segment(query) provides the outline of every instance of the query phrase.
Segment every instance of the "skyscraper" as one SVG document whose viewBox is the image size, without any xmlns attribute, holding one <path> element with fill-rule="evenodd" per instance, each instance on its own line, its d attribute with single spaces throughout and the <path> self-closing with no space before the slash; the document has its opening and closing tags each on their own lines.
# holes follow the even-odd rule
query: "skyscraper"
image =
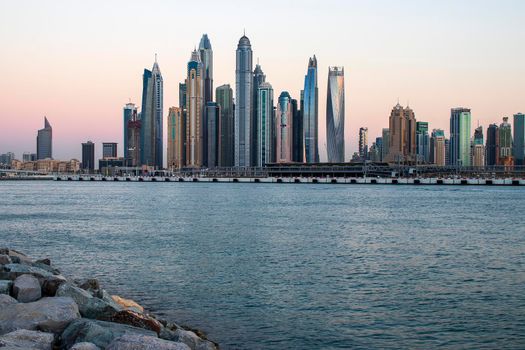
<svg viewBox="0 0 525 350">
<path fill-rule="evenodd" d="M 103 142 L 103 158 L 116 158 L 117 156 L 117 143 L 113 142 Z"/>
<path fill-rule="evenodd" d="M 44 117 L 44 128 L 39 130 L 37 136 L 37 159 L 41 159 L 52 158 L 52 128 L 46 117 Z"/>
<path fill-rule="evenodd" d="M 129 133 L 128 135 L 129 127 L 129 122 L 134 119 L 136 119 L 137 108 L 134 104 L 130 102 L 125 105 L 123 109 L 123 141 L 124 149 L 123 147 L 124 155 L 125 160 L 130 158 L 129 153 Z"/>
<path fill-rule="evenodd" d="M 416 160 L 416 132 L 417 126 L 414 111 L 408 106 L 404 109 L 398 102 L 392 110 L 389 120 L 389 135 L 390 133 L 389 152 L 386 161 L 389 162 L 410 162 Z"/>
<path fill-rule="evenodd" d="M 418 162 L 422 162 L 426 163 L 429 162 L 429 143 L 428 126 L 428 122 L 424 122 L 416 121 L 416 153 Z"/>
<path fill-rule="evenodd" d="M 207 137 L 207 159 L 206 163 L 209 168 L 213 168 L 219 166 L 221 143 L 221 133 L 220 126 L 221 128 L 220 117 L 221 119 L 220 106 L 215 102 L 208 102 L 206 106 L 207 122 L 207 130 L 208 128 Z"/>
<path fill-rule="evenodd" d="M 185 83 L 179 83 L 179 107 L 181 111 L 181 119 L 182 137 L 181 143 L 182 147 L 182 156 L 180 162 L 180 167 L 184 167 L 186 164 L 186 151 L 187 143 L 186 139 L 187 111 L 187 91 Z"/>
<path fill-rule="evenodd" d="M 499 130 L 499 157 L 500 165 L 513 165 L 512 151 L 513 145 L 511 125 L 508 122 L 508 117 L 504 117 L 503 121 L 500 125 Z"/>
<path fill-rule="evenodd" d="M 429 161 L 431 164 L 435 164 L 439 166 L 446 166 L 446 155 L 445 136 L 444 131 L 440 129 L 434 129 L 431 134 L 430 143 L 430 150 Z"/>
<path fill-rule="evenodd" d="M 258 112 L 258 90 L 260 85 L 266 81 L 266 77 L 261 67 L 258 62 L 257 63 L 253 72 L 253 80 L 252 115 L 251 127 L 252 131 L 252 139 L 250 149 L 251 147 L 252 154 L 251 152 L 252 165 L 256 166 L 261 163 L 257 158 L 259 153 L 258 152 L 259 131 Z"/>
<path fill-rule="evenodd" d="M 156 58 L 151 72 L 145 68 L 143 78 L 142 110 L 141 113 L 141 164 L 151 166 L 161 170 L 163 166 L 163 80 Z"/>
<path fill-rule="evenodd" d="M 292 141 L 292 162 L 303 163 L 304 160 L 303 155 L 304 150 L 303 143 L 303 123 L 302 112 L 298 106 L 298 101 L 292 98 L 292 128 L 293 132 Z"/>
<path fill-rule="evenodd" d="M 198 51 L 193 51 L 187 67 L 186 92 L 187 99 L 186 138 L 186 165 L 192 167 L 201 167 L 203 164 L 203 124 L 204 104 L 203 67 Z"/>
<path fill-rule="evenodd" d="M 472 144 L 472 165 L 477 167 L 481 167 L 485 166 L 485 149 L 484 145 L 483 130 L 481 125 L 475 129 L 474 136 Z"/>
<path fill-rule="evenodd" d="M 185 130 L 183 121 L 182 112 L 179 107 L 170 107 L 168 117 L 168 130 L 167 141 L 168 145 L 167 150 L 167 169 L 174 170 L 183 167 L 184 141 Z"/>
<path fill-rule="evenodd" d="M 362 126 L 359 130 L 359 149 L 358 151 L 360 159 L 363 161 L 367 159 L 368 151 L 368 128 Z"/>
<path fill-rule="evenodd" d="M 383 128 L 382 131 L 382 148 L 381 153 L 382 153 L 381 157 L 381 161 L 385 162 L 387 158 L 389 152 L 390 138 L 390 132 L 389 128 Z"/>
<path fill-rule="evenodd" d="M 471 166 L 470 155 L 471 122 L 471 114 L 470 109 L 464 108 L 451 108 L 450 127 L 450 161 L 451 165 L 467 166 Z"/>
<path fill-rule="evenodd" d="M 252 52 L 250 40 L 244 35 L 240 38 L 236 52 L 236 88 L 235 111 L 235 166 L 240 167 L 247 167 L 252 165 L 251 156 L 252 123 L 253 95 Z"/>
<path fill-rule="evenodd" d="M 205 105 L 208 102 L 213 101 L 213 52 L 211 43 L 206 33 L 202 35 L 199 46 L 199 51 L 201 60 L 203 67 L 204 93 L 204 101 Z"/>
<path fill-rule="evenodd" d="M 497 124 L 492 124 L 487 128 L 486 145 L 486 166 L 494 166 L 499 164 L 499 128 Z"/>
<path fill-rule="evenodd" d="M 292 145 L 293 129 L 292 125 L 293 121 L 293 113 L 292 100 L 288 92 L 283 91 L 280 95 L 278 99 L 276 117 L 276 162 L 283 163 L 288 163 L 292 161 Z"/>
<path fill-rule="evenodd" d="M 83 170 L 88 172 L 89 173 L 93 173 L 95 168 L 95 144 L 91 141 L 87 141 L 86 143 L 82 143 L 82 163 L 81 165 Z"/>
<path fill-rule="evenodd" d="M 525 164 L 525 114 L 519 113 L 514 115 L 513 121 L 514 131 L 514 135 L 513 152 L 515 161 L 515 165 L 524 166 Z"/>
<path fill-rule="evenodd" d="M 135 167 L 139 166 L 141 161 L 140 159 L 141 155 L 140 146 L 141 148 L 141 122 L 140 118 L 137 113 L 137 108 L 133 108 L 135 109 L 131 109 L 131 115 L 130 115 L 126 125 L 125 142 L 126 146 L 124 150 L 124 154 L 125 162 L 126 166 Z M 124 120 L 127 120 L 126 111 L 124 111 L 125 115 Z"/>
<path fill-rule="evenodd" d="M 326 117 L 327 146 L 328 158 L 328 162 L 333 163 L 340 163 L 344 162 L 345 152 L 344 138 L 345 116 L 344 80 L 344 67 L 329 67 L 327 95 L 327 102 L 326 106 L 327 110 Z M 305 106 L 306 104 L 306 96 L 305 98 Z"/>
<path fill-rule="evenodd" d="M 274 158 L 275 145 L 273 145 L 274 122 L 273 109 L 273 88 L 268 82 L 264 82 L 259 85 L 257 99 L 258 103 L 257 112 L 258 130 L 257 153 L 257 166 L 261 167 L 268 163 L 275 162 Z"/>
<path fill-rule="evenodd" d="M 315 55 L 309 59 L 307 73 L 305 76 L 304 89 L 302 93 L 302 102 L 301 111 L 303 119 L 303 133 L 304 161 L 307 163 L 319 163 L 318 138 L 318 95 L 317 72 L 317 60 Z"/>
<path fill-rule="evenodd" d="M 219 166 L 224 167 L 230 167 L 234 166 L 234 114 L 233 95 L 233 91 L 229 84 L 219 86 L 216 90 L 216 100 L 220 108 L 221 117 L 220 120 L 220 147 Z"/>
</svg>

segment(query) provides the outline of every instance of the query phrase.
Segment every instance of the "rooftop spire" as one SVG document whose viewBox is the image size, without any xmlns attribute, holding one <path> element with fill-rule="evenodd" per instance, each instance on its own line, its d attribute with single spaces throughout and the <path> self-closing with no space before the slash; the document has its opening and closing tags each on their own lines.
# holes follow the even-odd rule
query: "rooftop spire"
<svg viewBox="0 0 525 350">
<path fill-rule="evenodd" d="M 157 53 L 155 53 L 155 63 L 157 63 Z"/>
</svg>

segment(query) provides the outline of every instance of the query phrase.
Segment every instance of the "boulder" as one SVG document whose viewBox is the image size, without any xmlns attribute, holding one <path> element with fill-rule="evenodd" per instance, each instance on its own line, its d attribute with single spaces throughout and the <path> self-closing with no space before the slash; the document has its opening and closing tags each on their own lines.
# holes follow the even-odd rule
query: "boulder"
<svg viewBox="0 0 525 350">
<path fill-rule="evenodd" d="M 9 302 L 3 305 L 0 315 L 0 335 L 19 329 L 38 330 L 55 333 L 60 333 L 74 320 L 80 318 L 78 307 L 72 298 L 66 297 L 56 297 L 52 298 L 43 298 L 37 301 L 29 303 L 15 303 Z"/>
<path fill-rule="evenodd" d="M 12 286 L 13 282 L 10 280 L 0 280 L 0 294 L 5 294 L 9 295 L 11 294 Z"/>
<path fill-rule="evenodd" d="M 107 319 L 113 316 L 118 310 L 114 306 L 101 299 L 94 297 L 87 291 L 77 287 L 69 283 L 62 283 L 56 291 L 56 296 L 64 296 L 71 297 L 77 304 L 79 308 L 80 314 L 84 317 L 92 319 Z"/>
<path fill-rule="evenodd" d="M 94 344 L 89 342 L 80 342 L 75 344 L 68 350 L 100 350 L 100 348 Z"/>
<path fill-rule="evenodd" d="M 51 266 L 51 262 L 49 258 L 43 258 L 45 259 L 40 259 L 35 261 L 35 263 L 45 264 L 46 265 Z"/>
<path fill-rule="evenodd" d="M 139 313 L 143 313 L 144 312 L 144 308 L 140 305 L 134 301 L 130 299 L 126 299 L 121 297 L 117 295 L 112 295 L 111 297 L 113 301 L 114 301 L 118 304 L 124 309 L 134 311 Z"/>
<path fill-rule="evenodd" d="M 0 254 L 5 255 L 9 255 L 9 248 L 5 247 L 0 247 Z"/>
<path fill-rule="evenodd" d="M 0 295 L 0 309 L 3 309 L 3 307 L 10 304 L 14 304 L 18 303 L 18 301 L 10 296 L 11 295 L 1 294 Z"/>
<path fill-rule="evenodd" d="M 61 275 L 54 275 L 45 278 L 42 283 L 42 294 L 45 296 L 55 296 L 58 289 L 60 285 L 61 285 L 67 281 L 66 278 Z"/>
<path fill-rule="evenodd" d="M 107 350 L 191 350 L 186 344 L 178 342 L 173 342 L 149 336 L 142 335 L 136 334 L 125 334 L 122 336 L 117 338 L 110 343 L 106 349 Z"/>
<path fill-rule="evenodd" d="M 0 254 L 0 265 L 4 265 L 11 264 L 12 262 L 11 258 L 8 255 L 4 254 Z"/>
<path fill-rule="evenodd" d="M 12 291 L 13 289 L 13 296 L 20 302 L 26 303 L 35 301 L 41 298 L 41 287 L 39 282 L 37 278 L 29 274 L 25 274 L 20 276 L 16 278 L 13 284 Z"/>
<path fill-rule="evenodd" d="M 207 340 L 203 339 L 193 332 L 191 331 L 180 328 L 174 330 L 170 330 L 165 328 L 160 331 L 159 338 L 172 341 L 181 342 L 185 344 L 192 350 L 218 350 L 218 346 L 212 342 Z"/>
<path fill-rule="evenodd" d="M 123 310 L 116 313 L 110 317 L 105 320 L 109 321 L 124 324 L 145 329 L 153 331 L 159 334 L 163 326 L 159 321 L 152 317 L 144 314 L 137 313 L 133 311 L 129 310 Z"/>
<path fill-rule="evenodd" d="M 31 263 L 31 259 L 26 255 L 25 254 L 15 250 L 11 249 L 9 249 L 8 254 L 11 258 L 13 262 L 24 263 Z"/>
<path fill-rule="evenodd" d="M 29 265 L 13 263 L 11 264 L 4 265 L 2 270 L 0 270 L 0 279 L 4 279 L 15 280 L 19 276 L 26 274 L 32 275 L 43 281 L 45 278 L 53 275 L 52 273 L 41 268 Z"/>
<path fill-rule="evenodd" d="M 46 333 L 42 332 L 21 329 L 6 334 L 0 337 L 0 348 L 7 350 L 52 350 L 54 341 L 54 335 L 50 333 Z"/>
<path fill-rule="evenodd" d="M 79 287 L 85 290 L 96 290 L 100 289 L 100 284 L 98 280 L 94 278 L 91 278 L 79 283 Z"/>
<path fill-rule="evenodd" d="M 80 342 L 90 342 L 103 349 L 104 349 L 115 339 L 125 334 L 129 333 L 157 337 L 154 332 L 121 324 L 83 318 L 74 321 L 65 329 L 61 336 L 61 344 L 63 348 L 69 349 L 74 344 Z"/>
</svg>

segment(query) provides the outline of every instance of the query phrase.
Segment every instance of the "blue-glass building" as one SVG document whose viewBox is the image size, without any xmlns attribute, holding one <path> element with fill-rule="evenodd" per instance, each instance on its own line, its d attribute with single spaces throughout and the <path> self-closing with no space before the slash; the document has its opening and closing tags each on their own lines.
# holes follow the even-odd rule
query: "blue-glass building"
<svg viewBox="0 0 525 350">
<path fill-rule="evenodd" d="M 519 165 L 521 166 L 525 165 L 525 114 L 519 113 L 514 115 L 513 121 L 514 127 L 514 136 L 513 153 L 515 161 L 515 165 Z"/>
<path fill-rule="evenodd" d="M 301 107 L 303 134 L 304 162 L 309 163 L 319 163 L 318 138 L 318 105 L 317 62 L 315 54 L 309 61 L 304 83 L 304 90 L 302 90 Z"/>
</svg>

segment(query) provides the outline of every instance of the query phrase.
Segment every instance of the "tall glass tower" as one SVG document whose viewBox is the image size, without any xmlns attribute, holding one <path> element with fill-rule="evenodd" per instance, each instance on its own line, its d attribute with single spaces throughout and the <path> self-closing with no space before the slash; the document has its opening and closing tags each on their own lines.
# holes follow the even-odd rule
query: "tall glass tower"
<svg viewBox="0 0 525 350">
<path fill-rule="evenodd" d="M 303 133 L 304 161 L 307 163 L 319 163 L 318 138 L 318 95 L 317 72 L 317 60 L 315 55 L 309 59 L 307 74 L 306 73 L 302 101 L 301 111 L 303 118 Z"/>
<path fill-rule="evenodd" d="M 292 99 L 288 92 L 284 91 L 280 95 L 278 99 L 276 117 L 276 162 L 283 163 L 288 163 L 292 161 L 293 131 L 293 114 Z"/>
<path fill-rule="evenodd" d="M 275 149 L 273 142 L 274 123 L 273 118 L 273 88 L 268 82 L 264 82 L 259 85 L 257 99 L 258 103 L 257 110 L 258 131 L 257 150 L 257 166 L 261 167 L 268 163 L 270 163 L 274 161 L 273 153 Z"/>
<path fill-rule="evenodd" d="M 328 162 L 333 163 L 340 163 L 344 162 L 345 154 L 344 136 L 345 114 L 344 87 L 344 67 L 329 67 L 329 72 L 328 76 L 326 125 Z"/>
<path fill-rule="evenodd" d="M 252 103 L 253 107 L 252 112 L 252 121 L 251 126 L 252 132 L 252 136 L 251 148 L 252 152 L 251 157 L 251 161 L 253 166 L 258 166 L 260 163 L 258 158 L 259 154 L 258 150 L 259 134 L 260 133 L 258 117 L 259 116 L 258 107 L 259 107 L 258 100 L 258 88 L 266 81 L 266 77 L 259 63 L 257 63 L 253 72 L 253 98 Z"/>
<path fill-rule="evenodd" d="M 253 100 L 252 102 L 253 95 L 252 52 L 250 40 L 244 35 L 240 38 L 236 52 L 236 88 L 235 111 L 235 167 L 247 167 L 252 165 L 251 160 L 252 118 Z"/>
<path fill-rule="evenodd" d="M 129 132 L 129 123 L 136 119 L 137 112 L 137 108 L 134 103 L 129 102 L 131 103 L 127 103 L 123 109 L 123 143 L 124 157 L 127 161 L 130 157 Z"/>
<path fill-rule="evenodd" d="M 142 110 L 141 115 L 141 164 L 151 166 L 159 169 L 163 169 L 163 79 L 156 58 L 151 72 L 145 68 L 143 78 Z"/>
<path fill-rule="evenodd" d="M 234 118 L 233 91 L 229 84 L 225 84 L 216 88 L 216 100 L 220 108 L 220 146 L 219 167 L 230 167 L 234 166 Z"/>
<path fill-rule="evenodd" d="M 203 34 L 199 44 L 199 52 L 203 68 L 203 73 L 202 77 L 203 81 L 203 107 L 204 105 L 203 112 L 202 133 L 203 137 L 202 140 L 203 144 L 202 149 L 203 155 L 202 159 L 203 161 L 203 165 L 207 165 L 208 155 L 207 157 L 208 148 L 207 144 L 208 140 L 208 128 L 207 103 L 213 101 L 213 53 L 210 41 L 207 34 Z"/>
<path fill-rule="evenodd" d="M 469 166 L 471 165 L 471 149 L 470 145 L 471 131 L 471 114 L 470 109 L 464 108 L 454 108 L 451 110 L 450 127 L 450 165 Z"/>
<path fill-rule="evenodd" d="M 519 165 L 521 166 L 525 165 L 525 114 L 521 113 L 518 113 L 513 116 L 514 126 L 514 135 L 513 152 L 515 160 L 515 165 Z"/>
<path fill-rule="evenodd" d="M 201 61 L 199 53 L 195 50 L 193 51 L 187 67 L 186 92 L 186 96 L 187 100 L 186 104 L 187 108 L 186 131 L 186 165 L 193 167 L 201 167 L 203 164 L 203 117 L 205 105 L 204 104 L 204 94 L 203 65 Z"/>
<path fill-rule="evenodd" d="M 41 159 L 52 158 L 52 128 L 46 117 L 44 117 L 44 124 L 45 124 L 43 129 L 38 130 L 37 139 L 37 159 L 39 160 Z"/>
</svg>

